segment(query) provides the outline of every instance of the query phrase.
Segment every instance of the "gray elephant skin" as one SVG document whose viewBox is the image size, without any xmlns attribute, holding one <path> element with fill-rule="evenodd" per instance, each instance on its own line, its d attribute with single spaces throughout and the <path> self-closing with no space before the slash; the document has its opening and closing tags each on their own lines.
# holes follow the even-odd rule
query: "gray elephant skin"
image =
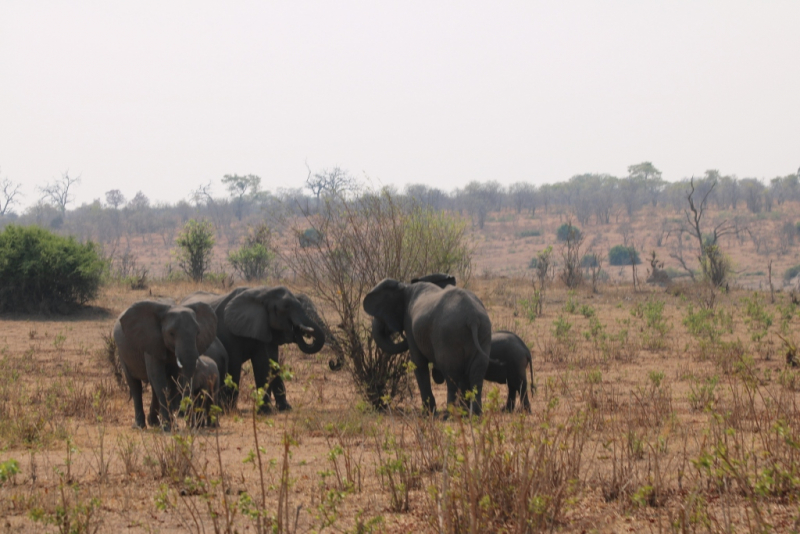
<svg viewBox="0 0 800 534">
<path fill-rule="evenodd" d="M 203 302 L 211 306 L 218 320 L 216 334 L 226 350 L 228 357 L 227 371 L 235 384 L 239 385 L 242 365 L 251 360 L 256 386 L 261 388 L 267 387 L 261 409 L 262 413 L 272 413 L 270 395 L 274 396 L 278 410 L 283 411 L 292 409 L 286 398 L 285 384 L 279 374 L 274 371 L 279 361 L 279 345 L 295 343 L 303 353 L 313 354 L 321 350 L 325 342 L 325 336 L 321 327 L 308 316 L 300 302 L 286 287 L 240 287 L 223 296 L 205 292 L 197 292 L 184 299 L 185 304 Z M 221 395 L 224 403 L 235 407 L 239 392 L 223 387 Z"/>
<path fill-rule="evenodd" d="M 151 385 L 152 397 L 147 423 L 151 426 L 159 426 L 166 429 L 171 427 L 171 413 L 176 409 L 181 393 L 191 390 L 190 386 L 200 355 L 206 351 L 213 341 L 217 331 L 217 318 L 210 306 L 200 302 L 180 306 L 165 301 L 140 301 L 135 303 L 119 316 L 113 328 L 113 336 L 118 348 L 121 367 L 129 387 L 135 410 L 135 427 L 146 428 L 142 397 L 142 383 L 147 382 Z"/>
<path fill-rule="evenodd" d="M 517 335 L 508 331 L 499 331 L 492 333 L 491 352 L 491 359 L 501 365 L 490 365 L 484 377 L 486 381 L 508 385 L 508 395 L 505 410 L 509 412 L 513 411 L 515 407 L 518 393 L 524 411 L 531 412 L 530 401 L 528 392 L 529 384 L 526 374 L 526 370 L 530 372 L 530 387 L 533 392 L 533 373 L 531 352 L 523 340 Z M 434 382 L 441 385 L 445 379 L 443 374 L 437 369 L 433 367 L 432 374 Z"/>
<path fill-rule="evenodd" d="M 216 404 L 220 389 L 220 374 L 218 366 L 214 359 L 206 355 L 199 357 L 192 383 L 192 405 L 189 417 L 189 422 L 193 427 L 206 426 L 218 426 L 218 422 L 211 413 L 211 406 Z M 221 343 L 215 337 L 215 343 Z"/>
<path fill-rule="evenodd" d="M 429 362 L 446 376 L 448 404 L 455 404 L 458 391 L 463 394 L 474 389 L 478 392 L 471 404 L 471 413 L 480 414 L 483 378 L 490 364 L 491 334 L 491 323 L 483 304 L 472 292 L 448 285 L 444 290 L 431 282 L 404 283 L 391 279 L 384 279 L 368 293 L 363 302 L 364 311 L 373 317 L 372 334 L 377 346 L 390 355 L 409 350 L 424 407 L 435 412 L 436 404 L 431 388 Z M 400 333 L 405 338 L 396 344 L 392 338 L 393 333 Z"/>
</svg>

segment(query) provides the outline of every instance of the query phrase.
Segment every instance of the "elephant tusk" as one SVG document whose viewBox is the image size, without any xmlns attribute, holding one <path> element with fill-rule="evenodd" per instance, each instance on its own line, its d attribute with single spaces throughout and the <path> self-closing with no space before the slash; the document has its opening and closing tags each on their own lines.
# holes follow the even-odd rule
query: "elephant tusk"
<svg viewBox="0 0 800 534">
<path fill-rule="evenodd" d="M 303 331 L 307 333 L 312 333 L 314 332 L 314 328 L 302 325 L 299 325 L 298 328 Z"/>
<path fill-rule="evenodd" d="M 176 358 L 177 365 L 180 370 L 181 368 L 182 370 L 183 366 L 181 363 L 179 358 Z"/>
</svg>

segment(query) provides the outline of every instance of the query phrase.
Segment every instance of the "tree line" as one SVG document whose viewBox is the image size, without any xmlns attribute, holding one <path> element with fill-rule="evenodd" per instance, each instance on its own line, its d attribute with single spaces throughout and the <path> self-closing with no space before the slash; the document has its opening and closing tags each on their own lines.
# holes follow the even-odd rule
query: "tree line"
<svg viewBox="0 0 800 534">
<path fill-rule="evenodd" d="M 38 201 L 20 212 L 16 211 L 23 193 L 22 185 L 7 177 L 0 179 L 0 227 L 10 223 L 40 226 L 87 241 L 126 247 L 137 237 L 150 246 L 172 247 L 179 230 L 189 219 L 205 219 L 212 223 L 218 236 L 224 238 L 230 248 L 236 246 L 246 234 L 247 228 L 271 216 L 305 215 L 319 211 L 326 195 L 360 195 L 367 189 L 346 170 L 336 167 L 316 172 L 309 171 L 304 187 L 279 189 L 273 192 L 262 189 L 260 176 L 227 174 L 219 182 L 225 192 L 219 195 L 211 182 L 200 185 L 177 203 L 153 203 L 142 190 L 129 199 L 119 189 L 112 189 L 92 202 L 74 207 L 74 191 L 80 184 L 80 178 L 66 172 L 46 186 L 38 188 Z M 691 179 L 699 196 L 711 191 L 706 201 L 719 210 L 738 210 L 743 207 L 753 214 L 768 212 L 787 201 L 800 200 L 800 171 L 766 180 L 723 174 L 717 170 L 707 170 L 703 176 L 668 182 L 651 162 L 629 165 L 627 177 L 591 173 L 576 175 L 565 181 L 538 185 L 524 181 L 505 186 L 496 181 L 472 182 L 450 191 L 423 184 L 409 184 L 401 190 L 388 186 L 394 197 L 411 199 L 420 205 L 436 210 L 449 210 L 467 216 L 475 227 L 482 229 L 490 213 L 507 209 L 533 217 L 537 212 L 568 211 L 581 226 L 616 224 L 628 220 L 648 206 L 669 208 L 680 214 L 686 205 L 686 193 Z"/>
</svg>

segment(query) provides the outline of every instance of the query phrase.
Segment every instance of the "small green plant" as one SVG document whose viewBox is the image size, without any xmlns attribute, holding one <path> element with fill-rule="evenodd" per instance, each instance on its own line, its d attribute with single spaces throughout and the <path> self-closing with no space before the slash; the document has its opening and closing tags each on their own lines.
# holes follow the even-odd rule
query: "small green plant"
<svg viewBox="0 0 800 534">
<path fill-rule="evenodd" d="M 542 311 L 542 298 L 541 291 L 535 290 L 531 296 L 518 299 L 517 303 L 520 307 L 522 312 L 528 321 L 532 323 L 535 319 L 541 315 Z"/>
<path fill-rule="evenodd" d="M 569 344 L 570 340 L 569 333 L 572 327 L 572 323 L 567 320 L 560 314 L 557 319 L 553 323 L 553 328 L 552 332 L 555 338 L 561 343 Z"/>
<path fill-rule="evenodd" d="M 244 241 L 241 247 L 229 253 L 228 260 L 237 273 L 247 281 L 260 280 L 264 279 L 268 270 L 275 260 L 276 254 L 272 242 L 272 234 L 270 228 L 263 223 L 252 229 Z"/>
<path fill-rule="evenodd" d="M 180 268 L 194 281 L 201 281 L 209 268 L 215 243 L 214 230 L 212 223 L 208 221 L 198 221 L 191 218 L 184 226 L 181 232 L 175 241 L 179 248 L 176 254 Z"/>
<path fill-rule="evenodd" d="M 586 318 L 590 318 L 595 316 L 595 310 L 590 305 L 584 304 L 580 306 L 579 310 L 578 310 L 581 315 Z"/>
<path fill-rule="evenodd" d="M 574 314 L 578 309 L 578 303 L 575 297 L 575 291 L 573 290 L 568 291 L 568 296 L 567 300 L 564 305 L 563 310 L 565 313 L 569 313 Z"/>
<path fill-rule="evenodd" d="M 702 381 L 694 379 L 689 383 L 690 391 L 688 394 L 688 398 L 691 409 L 695 411 L 702 411 L 713 408 L 716 401 L 716 387 L 720 378 L 715 375 Z"/>
<path fill-rule="evenodd" d="M 666 348 L 666 334 L 669 332 L 670 328 L 664 316 L 664 312 L 665 302 L 660 300 L 648 300 L 643 303 L 637 303 L 631 310 L 631 315 L 643 321 L 642 336 L 643 345 L 650 350 L 660 350 Z"/>
<path fill-rule="evenodd" d="M 13 481 L 14 477 L 20 472 L 19 468 L 19 464 L 17 460 L 13 459 L 6 460 L 8 461 L 0 463 L 0 486 L 1 486 L 8 481 L 11 480 Z"/>
<path fill-rule="evenodd" d="M 760 297 L 757 292 L 754 292 L 751 298 L 744 297 L 742 301 L 745 306 L 745 317 L 744 321 L 747 326 L 751 334 L 751 340 L 755 342 L 761 341 L 767 334 L 773 322 L 773 315 L 766 311 L 764 299 Z"/>
</svg>

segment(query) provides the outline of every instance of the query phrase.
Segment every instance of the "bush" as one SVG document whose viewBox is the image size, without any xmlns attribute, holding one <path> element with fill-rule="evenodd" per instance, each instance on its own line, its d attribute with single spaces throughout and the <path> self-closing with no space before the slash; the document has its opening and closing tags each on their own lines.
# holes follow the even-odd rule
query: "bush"
<svg viewBox="0 0 800 534">
<path fill-rule="evenodd" d="M 622 245 L 616 245 L 609 252 L 609 261 L 610 265 L 621 266 L 631 265 L 631 256 L 633 253 L 634 263 L 637 265 L 641 263 L 638 253 L 633 247 L 626 247 Z"/>
<path fill-rule="evenodd" d="M 600 266 L 599 265 L 598 259 L 595 254 L 586 254 L 582 257 L 581 262 L 581 268 L 588 268 Z"/>
<path fill-rule="evenodd" d="M 178 264 L 183 271 L 195 281 L 201 281 L 209 268 L 215 242 L 213 226 L 210 222 L 190 219 L 184 226 L 176 241 L 179 248 L 177 255 Z"/>
<path fill-rule="evenodd" d="M 572 233 L 572 240 L 577 240 L 582 236 L 581 232 L 579 228 L 568 223 L 563 223 L 557 230 L 556 234 L 558 241 L 565 242 L 570 236 Z"/>
<path fill-rule="evenodd" d="M 789 268 L 785 271 L 784 276 L 784 280 L 788 282 L 789 281 L 794 278 L 800 275 L 800 265 L 796 265 L 794 266 Z"/>
<path fill-rule="evenodd" d="M 228 260 L 239 275 L 247 281 L 260 280 L 265 278 L 268 268 L 272 265 L 276 255 L 272 242 L 272 235 L 268 226 L 263 223 L 252 229 L 250 234 L 246 237 L 242 246 L 228 255 Z"/>
<path fill-rule="evenodd" d="M 83 244 L 70 237 L 62 237 L 36 226 L 24 227 L 9 224 L 0 234 L 0 310 L 6 311 L 47 312 L 65 312 L 96 297 L 106 265 L 94 243 L 90 242 Z"/>
<path fill-rule="evenodd" d="M 322 241 L 323 236 L 317 229 L 313 228 L 308 228 L 299 234 L 298 239 L 300 246 L 304 248 L 311 246 L 319 246 Z"/>
<path fill-rule="evenodd" d="M 524 230 L 518 233 L 518 237 L 522 238 L 527 237 L 534 237 L 541 236 L 541 232 L 542 231 L 533 229 L 534 230 Z"/>
</svg>

